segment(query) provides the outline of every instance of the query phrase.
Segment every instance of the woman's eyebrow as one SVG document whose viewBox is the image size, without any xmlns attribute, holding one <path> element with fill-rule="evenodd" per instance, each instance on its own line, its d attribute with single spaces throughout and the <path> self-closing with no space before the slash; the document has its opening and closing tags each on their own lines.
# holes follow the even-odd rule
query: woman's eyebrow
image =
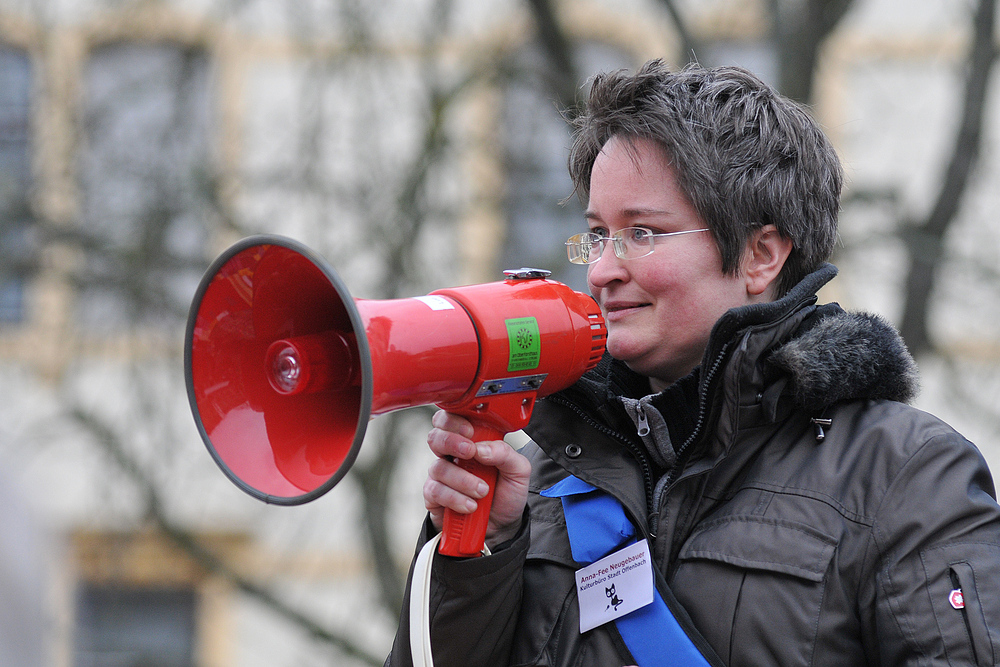
<svg viewBox="0 0 1000 667">
<path fill-rule="evenodd" d="M 619 212 L 618 215 L 630 219 L 644 217 L 669 217 L 672 213 L 666 210 L 651 208 L 627 208 Z M 585 219 L 592 220 L 602 220 L 601 216 L 593 210 L 589 209 L 583 212 Z"/>
</svg>

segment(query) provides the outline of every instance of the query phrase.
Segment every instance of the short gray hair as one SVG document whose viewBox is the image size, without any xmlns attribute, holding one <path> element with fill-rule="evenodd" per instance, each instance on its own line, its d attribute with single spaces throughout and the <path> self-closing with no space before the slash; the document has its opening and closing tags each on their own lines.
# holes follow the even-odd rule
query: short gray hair
<svg viewBox="0 0 1000 667">
<path fill-rule="evenodd" d="M 594 76 L 584 111 L 574 120 L 575 132 L 568 165 L 577 195 L 587 205 L 593 161 L 611 137 L 651 139 L 665 150 L 683 191 L 712 231 L 722 256 L 724 273 L 735 274 L 747 242 L 755 230 L 772 223 L 781 235 L 791 240 L 794 247 L 778 279 L 777 289 L 779 297 L 831 256 L 836 240 L 843 172 L 839 159 L 825 134 L 807 110 L 776 92 L 751 73 L 738 67 L 705 68 L 694 64 L 672 73 L 660 60 L 650 61 L 633 75 L 623 70 Z"/>
</svg>

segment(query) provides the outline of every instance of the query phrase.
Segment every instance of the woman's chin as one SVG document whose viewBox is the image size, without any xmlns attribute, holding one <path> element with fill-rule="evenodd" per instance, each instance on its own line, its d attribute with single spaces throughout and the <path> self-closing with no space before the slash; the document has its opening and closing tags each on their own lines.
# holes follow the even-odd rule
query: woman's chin
<svg viewBox="0 0 1000 667">
<path fill-rule="evenodd" d="M 645 365 L 643 362 L 644 355 L 642 350 L 627 341 L 613 340 L 610 336 L 607 343 L 607 350 L 610 355 L 617 360 L 624 362 L 631 369 L 636 372 L 644 373 Z"/>
<path fill-rule="evenodd" d="M 633 345 L 626 345 L 621 341 L 613 341 L 609 338 L 607 348 L 608 353 L 615 359 L 624 363 L 634 372 L 648 377 L 666 386 L 673 382 L 679 377 L 687 373 L 691 369 L 677 368 L 663 362 L 663 358 L 659 359 L 660 363 L 656 363 L 656 358 L 649 351 Z"/>
</svg>

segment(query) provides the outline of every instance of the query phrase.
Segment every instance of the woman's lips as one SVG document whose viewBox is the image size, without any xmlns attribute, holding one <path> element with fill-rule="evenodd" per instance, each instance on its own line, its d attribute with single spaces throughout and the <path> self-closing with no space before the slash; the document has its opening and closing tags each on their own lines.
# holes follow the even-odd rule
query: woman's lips
<svg viewBox="0 0 1000 667">
<path fill-rule="evenodd" d="M 605 317 L 606 321 L 613 322 L 619 321 L 650 305 L 647 303 L 636 303 L 612 302 L 605 305 Z"/>
</svg>

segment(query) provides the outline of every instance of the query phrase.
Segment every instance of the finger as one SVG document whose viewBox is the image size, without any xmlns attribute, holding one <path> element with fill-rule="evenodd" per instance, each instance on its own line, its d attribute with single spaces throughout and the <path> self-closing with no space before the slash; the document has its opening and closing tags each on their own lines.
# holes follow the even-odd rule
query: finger
<svg viewBox="0 0 1000 667">
<path fill-rule="evenodd" d="M 477 499 L 484 495 L 479 484 L 480 480 L 469 481 L 463 476 L 476 477 L 445 461 L 441 462 L 447 465 L 443 467 L 445 471 L 432 471 L 424 483 L 423 492 L 426 509 L 433 512 L 444 509 L 449 509 L 462 514 L 473 513 L 478 506 Z M 435 477 L 443 477 L 450 481 L 444 482 Z M 446 471 L 449 466 L 458 471 Z"/>
<path fill-rule="evenodd" d="M 465 417 L 442 410 L 438 410 L 432 417 L 431 422 L 433 426 L 442 430 L 449 431 L 465 437 L 471 439 L 474 433 L 474 428 L 471 422 Z"/>
<path fill-rule="evenodd" d="M 483 464 L 496 467 L 501 475 L 508 478 L 522 479 L 526 481 L 531 471 L 530 463 L 527 458 L 515 450 L 502 440 L 496 441 L 483 441 L 476 444 L 475 459 Z"/>
<path fill-rule="evenodd" d="M 473 499 L 439 483 L 434 480 L 429 479 L 424 482 L 423 495 L 426 509 L 434 516 L 441 514 L 446 508 L 461 514 L 470 514 L 478 507 L 478 503 Z"/>
<path fill-rule="evenodd" d="M 442 486 L 441 493 L 451 496 L 450 492 L 471 499 L 474 503 L 483 498 L 489 493 L 489 486 L 481 478 L 457 464 L 445 459 L 438 459 L 430 467 L 428 473 L 428 480 L 436 482 Z"/>
<path fill-rule="evenodd" d="M 472 458 L 476 452 L 476 445 L 468 438 L 452 431 L 439 428 L 432 428 L 427 437 L 427 442 L 432 452 L 439 457 L 453 457 L 463 459 Z"/>
</svg>

